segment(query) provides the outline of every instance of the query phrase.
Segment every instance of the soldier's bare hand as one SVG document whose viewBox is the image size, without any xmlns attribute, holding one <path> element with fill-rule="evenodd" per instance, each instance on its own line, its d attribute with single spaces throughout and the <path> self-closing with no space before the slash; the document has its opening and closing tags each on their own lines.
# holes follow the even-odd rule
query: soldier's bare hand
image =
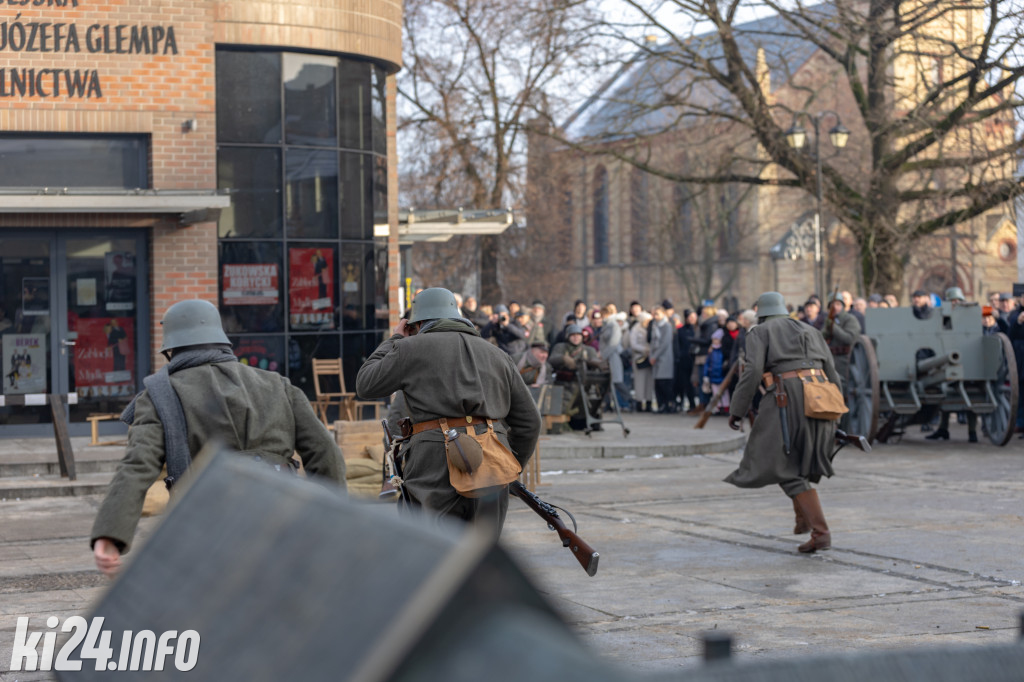
<svg viewBox="0 0 1024 682">
<path fill-rule="evenodd" d="M 93 548 L 94 552 L 94 559 L 99 570 L 109 577 L 114 577 L 119 571 L 121 567 L 121 554 L 115 543 L 107 538 L 100 538 L 95 541 Z"/>
<path fill-rule="evenodd" d="M 741 429 L 742 423 L 742 417 L 733 415 L 730 415 L 728 423 L 729 427 L 733 430 L 737 431 Z"/>
<path fill-rule="evenodd" d="M 402 318 L 395 327 L 393 331 L 394 334 L 399 335 L 405 337 L 409 336 L 408 324 L 406 319 Z"/>
</svg>

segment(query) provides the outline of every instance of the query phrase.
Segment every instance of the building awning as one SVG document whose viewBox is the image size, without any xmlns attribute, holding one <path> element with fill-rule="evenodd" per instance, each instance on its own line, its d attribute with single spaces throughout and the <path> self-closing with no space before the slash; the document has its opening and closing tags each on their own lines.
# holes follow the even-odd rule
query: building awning
<svg viewBox="0 0 1024 682">
<path fill-rule="evenodd" d="M 64 189 L 16 190 L 0 190 L 0 213 L 118 213 L 141 214 L 167 214 L 178 215 L 182 224 L 216 221 L 221 210 L 230 206 L 230 196 L 223 190 L 157 190 L 149 189 L 127 190 L 86 190 Z"/>
<path fill-rule="evenodd" d="M 399 211 L 399 244 L 404 245 L 419 242 L 446 242 L 454 236 L 473 235 L 493 235 L 503 233 L 514 221 L 513 209 L 477 210 L 449 209 L 435 210 L 420 210 L 410 209 Z M 387 223 L 379 222 L 374 227 L 374 237 L 387 237 L 389 228 Z"/>
</svg>

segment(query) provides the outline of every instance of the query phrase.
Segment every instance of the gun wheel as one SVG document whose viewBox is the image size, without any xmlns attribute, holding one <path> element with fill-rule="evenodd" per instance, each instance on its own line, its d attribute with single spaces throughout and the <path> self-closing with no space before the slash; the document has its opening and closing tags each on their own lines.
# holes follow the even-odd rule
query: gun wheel
<svg viewBox="0 0 1024 682">
<path fill-rule="evenodd" d="M 1001 341 L 1002 356 L 999 364 L 999 368 L 994 379 L 989 380 L 989 385 L 996 400 L 996 407 L 991 413 L 980 415 L 986 435 L 993 444 L 1004 447 L 1011 439 L 1015 430 L 1019 393 L 1017 366 L 1011 342 L 1006 335 L 1000 333 L 996 335 Z"/>
<path fill-rule="evenodd" d="M 879 402 L 880 393 L 879 388 L 878 363 L 873 343 L 867 335 L 860 335 L 851 348 L 849 372 L 846 384 L 845 396 L 850 418 L 849 426 L 851 434 L 865 436 L 869 442 L 873 442 L 878 430 Z"/>
</svg>

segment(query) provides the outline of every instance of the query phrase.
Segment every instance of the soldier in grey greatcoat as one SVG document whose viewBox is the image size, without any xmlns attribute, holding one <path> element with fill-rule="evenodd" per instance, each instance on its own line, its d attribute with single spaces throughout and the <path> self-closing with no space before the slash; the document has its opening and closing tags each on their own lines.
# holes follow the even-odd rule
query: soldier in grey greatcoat
<svg viewBox="0 0 1024 682">
<path fill-rule="evenodd" d="M 468 427 L 479 433 L 486 428 L 486 419 L 491 419 L 499 440 L 508 447 L 521 465 L 525 465 L 534 452 L 541 426 L 541 416 L 511 357 L 481 337 L 469 321 L 460 317 L 451 292 L 441 288 L 423 289 L 414 300 L 409 321 L 401 320 L 390 337 L 371 354 L 357 374 L 356 391 L 364 399 L 382 398 L 399 389 L 403 392 L 407 412 L 414 424 L 414 434 L 404 448 L 404 486 L 412 504 L 437 517 L 445 516 L 490 525 L 500 534 L 509 502 L 507 486 L 486 497 L 470 498 L 460 495 L 450 483 L 443 434 L 437 420 L 445 418 L 449 427 L 464 433 Z"/>
<path fill-rule="evenodd" d="M 781 384 L 787 396 L 786 419 L 789 441 L 789 454 L 785 448 L 781 413 L 775 399 L 780 386 L 778 375 L 814 369 L 822 370 L 830 382 L 836 383 L 838 378 L 832 358 L 820 332 L 808 325 L 790 318 L 782 296 L 775 292 L 766 292 L 758 299 L 757 310 L 759 323 L 747 332 L 742 371 L 731 403 L 729 426 L 738 430 L 767 371 L 773 374 L 773 384 L 763 398 L 740 464 L 725 480 L 740 488 L 758 488 L 777 483 L 792 500 L 797 519 L 796 535 L 811 530 L 811 539 L 798 548 L 803 553 L 830 548 L 830 534 L 816 491 L 810 485 L 833 474 L 831 456 L 834 450 L 836 422 L 805 417 L 802 380 L 798 375 L 781 378 Z"/>
<path fill-rule="evenodd" d="M 165 338 L 161 350 L 170 361 L 166 368 L 169 384 L 180 401 L 184 422 L 166 418 L 175 411 L 150 388 L 152 378 L 163 378 L 163 370 L 146 381 L 147 389 L 137 395 L 121 417 L 130 424 L 126 450 L 92 527 L 91 540 L 97 566 L 110 576 L 120 568 L 120 555 L 129 550 L 148 489 L 157 480 L 167 459 L 167 449 L 193 459 L 207 443 L 216 440 L 231 449 L 285 471 L 291 470 L 293 452 L 298 452 L 307 473 L 345 486 L 344 460 L 333 438 L 319 420 L 304 393 L 279 374 L 240 364 L 232 353 L 216 307 L 205 300 L 178 301 L 168 309 L 162 321 Z"/>
</svg>

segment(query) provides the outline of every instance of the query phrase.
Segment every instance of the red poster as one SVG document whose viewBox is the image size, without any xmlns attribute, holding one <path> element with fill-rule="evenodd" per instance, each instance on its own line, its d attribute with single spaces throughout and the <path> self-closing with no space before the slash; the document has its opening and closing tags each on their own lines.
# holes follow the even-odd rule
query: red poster
<svg viewBox="0 0 1024 682">
<path fill-rule="evenodd" d="M 134 351 L 134 318 L 78 318 L 75 325 L 77 334 L 74 349 L 74 369 L 76 389 L 81 397 L 130 396 L 136 392 L 133 374 L 135 364 Z"/>
<path fill-rule="evenodd" d="M 320 329 L 331 329 L 334 325 L 333 280 L 334 248 L 290 248 L 289 253 L 289 290 L 290 322 L 293 327 L 314 327 Z"/>
<path fill-rule="evenodd" d="M 273 305 L 278 303 L 278 264 L 223 264 L 223 284 L 222 288 L 224 305 Z"/>
</svg>

